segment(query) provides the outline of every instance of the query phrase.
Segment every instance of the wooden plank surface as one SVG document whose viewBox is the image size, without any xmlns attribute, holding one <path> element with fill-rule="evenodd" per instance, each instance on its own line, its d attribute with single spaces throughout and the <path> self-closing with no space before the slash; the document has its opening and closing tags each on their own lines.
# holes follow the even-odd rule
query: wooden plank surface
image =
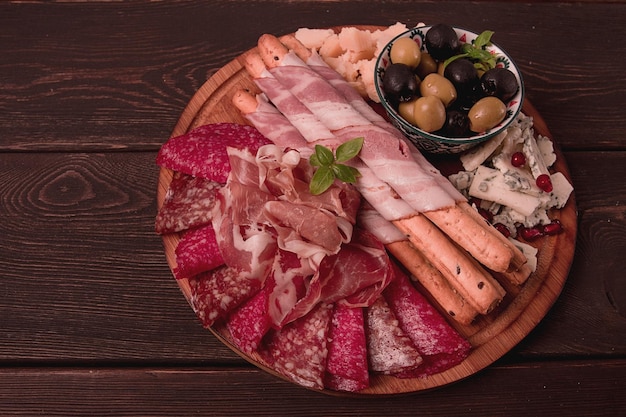
<svg viewBox="0 0 626 417">
<path fill-rule="evenodd" d="M 623 376 L 626 371 L 626 362 L 622 361 L 600 361 L 593 367 L 583 362 L 569 361 L 557 364 L 535 362 L 522 365 L 494 367 L 484 371 L 479 378 L 462 381 L 446 388 L 416 395 L 358 399 L 328 396 L 298 388 L 294 389 L 287 383 L 256 370 L 225 368 L 194 368 L 172 369 L 155 368 L 129 369 L 55 369 L 48 372 L 25 368 L 7 370 L 0 373 L 0 400 L 9 400 L 2 408 L 10 416 L 50 415 L 69 416 L 120 416 L 137 415 L 164 416 L 169 415 L 181 417 L 195 415 L 228 417 L 281 415 L 306 416 L 430 416 L 451 417 L 465 415 L 500 417 L 528 416 L 529 409 L 540 410 L 542 416 L 620 416 L 626 412 L 625 403 L 619 400 L 626 386 Z M 495 410 L 492 404 L 502 404 Z"/>
<path fill-rule="evenodd" d="M 0 3 L 0 17 L 3 27 L 0 36 L 3 52 L 0 58 L 3 90 L 0 95 L 2 135 L 0 150 L 157 149 L 170 132 L 189 99 L 213 72 L 253 45 L 261 32 L 284 34 L 302 27 L 323 27 L 350 24 L 392 24 L 399 20 L 409 24 L 440 21 L 477 30 L 491 29 L 496 32 L 494 39 L 506 48 L 521 68 L 527 87 L 527 97 L 534 103 L 564 148 L 594 149 L 603 148 L 624 149 L 618 140 L 626 129 L 625 105 L 619 106 L 626 88 L 626 78 L 613 76 L 622 72 L 621 59 L 626 53 L 623 3 L 604 3 L 591 6 L 579 3 L 467 2 L 461 1 L 416 3 L 404 1 L 310 2 L 234 1 L 215 2 L 172 1 L 168 2 L 144 2 Z M 602 126 L 602 134 L 585 141 L 580 135 L 591 125 Z M 37 123 L 30 123 L 36 113 Z"/>
<path fill-rule="evenodd" d="M 314 410 L 326 415 L 602 415 L 625 415 L 626 291 L 624 278 L 626 174 L 625 38 L 626 2 L 358 1 L 258 1 L 0 2 L 0 338 L 0 415 L 242 415 L 312 415 Z M 513 351 L 480 374 L 446 388 L 416 396 L 362 401 L 320 396 L 274 378 L 249 366 L 201 327 L 184 301 L 167 267 L 160 238 L 152 233 L 158 172 L 153 160 L 193 94 L 216 70 L 253 45 L 261 32 L 287 33 L 303 26 L 316 27 L 349 24 L 391 24 L 398 20 L 409 23 L 442 21 L 476 30 L 491 29 L 521 67 L 529 96 L 563 149 L 576 191 L 579 229 L 574 260 L 564 291 L 544 320 Z"/>
</svg>

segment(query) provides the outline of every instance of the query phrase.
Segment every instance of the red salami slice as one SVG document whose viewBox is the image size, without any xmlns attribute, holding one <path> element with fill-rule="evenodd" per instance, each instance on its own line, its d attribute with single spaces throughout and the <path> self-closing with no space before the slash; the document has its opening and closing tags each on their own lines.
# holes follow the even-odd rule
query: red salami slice
<svg viewBox="0 0 626 417">
<path fill-rule="evenodd" d="M 215 232 L 212 225 L 210 224 L 205 226 L 190 230 L 185 233 L 181 239 L 175 251 L 177 266 L 174 271 L 174 274 L 177 279 L 192 277 L 206 271 L 210 271 L 224 264 L 224 261 L 219 250 Z"/>
<path fill-rule="evenodd" d="M 163 203 L 157 215 L 155 222 L 155 229 L 158 234 L 174 233 L 208 224 L 211 222 L 211 210 L 215 202 L 215 196 L 221 185 L 216 182 L 202 178 L 198 178 L 183 174 L 177 173 L 172 180 Z"/>
<path fill-rule="evenodd" d="M 329 343 L 327 365 L 327 371 L 324 381 L 326 387 L 331 389 L 354 392 L 369 387 L 369 378 L 366 339 L 364 325 L 364 309 L 358 307 L 354 308 L 337 304 L 334 309 L 329 334 Z"/>
<path fill-rule="evenodd" d="M 249 149 L 254 155 L 260 146 L 271 143 L 254 127 L 232 123 L 215 123 L 201 126 L 183 135 L 171 138 L 162 146 L 157 156 L 156 163 L 161 166 L 183 173 L 212 180 L 221 183 L 225 183 L 230 170 L 229 158 L 227 154 L 227 148 Z"/>
<path fill-rule="evenodd" d="M 317 307 L 300 319 L 290 323 L 279 330 L 270 331 L 259 349 L 260 354 L 270 367 L 288 378 L 301 385 L 312 388 L 323 389 L 323 377 L 325 372 L 328 352 L 327 343 L 328 330 L 332 311 L 332 304 L 319 303 Z"/>
<path fill-rule="evenodd" d="M 233 342 L 244 352 L 251 353 L 257 349 L 262 339 L 271 327 L 272 321 L 268 313 L 270 296 L 275 286 L 273 279 L 267 279 L 264 287 L 254 296 L 234 311 L 230 316 L 227 322 L 227 327 L 233 339 Z"/>
<path fill-rule="evenodd" d="M 405 334 L 385 299 L 381 295 L 367 310 L 367 329 L 366 334 L 370 367 L 372 371 L 388 374 L 395 374 L 400 372 L 414 369 L 420 366 L 423 360 L 410 339 Z"/>
<path fill-rule="evenodd" d="M 190 280 L 191 294 L 191 304 L 199 319 L 205 327 L 209 327 L 217 321 L 226 317 L 231 311 L 254 295 L 261 288 L 261 280 L 249 279 L 244 277 L 235 269 L 226 266 L 222 266 L 214 270 L 200 274 Z"/>
<path fill-rule="evenodd" d="M 444 318 L 411 283 L 408 277 L 399 267 L 395 266 L 396 276 L 388 286 L 383 293 L 400 324 L 400 326 L 411 340 L 424 359 L 422 366 L 418 369 L 397 375 L 401 377 L 413 377 L 432 374 L 441 372 L 459 363 L 467 357 L 471 346 L 459 333 L 448 324 Z"/>
</svg>

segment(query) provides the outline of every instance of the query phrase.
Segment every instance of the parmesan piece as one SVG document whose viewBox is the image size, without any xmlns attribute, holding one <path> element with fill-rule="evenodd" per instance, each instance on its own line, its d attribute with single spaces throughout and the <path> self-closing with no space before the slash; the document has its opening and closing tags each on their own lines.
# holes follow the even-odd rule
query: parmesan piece
<svg viewBox="0 0 626 417">
<path fill-rule="evenodd" d="M 295 37 L 305 46 L 310 49 L 319 50 L 329 37 L 336 35 L 332 29 L 321 29 L 299 28 L 295 33 Z"/>
</svg>

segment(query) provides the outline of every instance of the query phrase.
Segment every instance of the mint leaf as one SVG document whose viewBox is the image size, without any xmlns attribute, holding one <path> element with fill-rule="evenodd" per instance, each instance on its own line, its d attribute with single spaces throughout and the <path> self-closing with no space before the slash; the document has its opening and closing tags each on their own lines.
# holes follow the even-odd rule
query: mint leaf
<svg viewBox="0 0 626 417">
<path fill-rule="evenodd" d="M 335 179 L 335 175 L 332 170 L 329 166 L 320 166 L 315 172 L 312 178 L 310 185 L 310 192 L 314 195 L 318 195 L 322 193 L 328 189 L 333 183 Z"/>
<path fill-rule="evenodd" d="M 348 141 L 340 145 L 336 150 L 336 162 L 344 162 L 349 160 L 356 156 L 360 151 L 362 147 L 364 141 L 364 137 L 360 137 Z"/>
<path fill-rule="evenodd" d="M 478 35 L 474 42 L 474 47 L 478 49 L 482 49 L 483 47 L 488 46 L 491 42 L 491 38 L 495 32 L 487 30 L 482 32 L 482 33 Z"/>
<path fill-rule="evenodd" d="M 329 166 L 334 162 L 335 158 L 331 150 L 323 146 L 319 145 L 315 145 L 315 154 L 318 162 L 320 166 Z"/>
<path fill-rule="evenodd" d="M 356 183 L 357 179 L 360 175 L 359 171 L 355 168 L 347 165 L 341 164 L 334 164 L 331 168 L 336 178 L 344 182 L 352 184 Z"/>
<path fill-rule="evenodd" d="M 310 156 L 309 161 L 309 162 L 312 166 L 317 167 L 322 166 L 322 165 L 317 156 L 318 155 L 314 153 Z"/>
<path fill-rule="evenodd" d="M 308 163 L 317 168 L 312 177 L 309 186 L 311 194 L 316 195 L 320 194 L 327 190 L 333 183 L 335 179 L 354 184 L 360 175 L 358 169 L 338 162 L 346 162 L 359 154 L 365 138 L 359 137 L 346 142 L 338 146 L 334 155 L 333 151 L 321 145 L 316 145 L 314 154 L 311 155 Z"/>
</svg>

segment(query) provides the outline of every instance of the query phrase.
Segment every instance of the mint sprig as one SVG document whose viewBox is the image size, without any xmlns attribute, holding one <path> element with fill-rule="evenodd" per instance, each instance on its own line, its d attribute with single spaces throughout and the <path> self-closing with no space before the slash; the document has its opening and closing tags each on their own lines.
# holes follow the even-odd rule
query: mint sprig
<svg viewBox="0 0 626 417">
<path fill-rule="evenodd" d="M 365 138 L 359 137 L 346 142 L 337 147 L 335 153 L 330 149 L 321 145 L 315 145 L 315 151 L 311 156 L 309 161 L 312 166 L 317 167 L 309 185 L 310 192 L 314 195 L 318 195 L 326 191 L 333 183 L 337 179 L 347 183 L 354 184 L 360 175 L 359 171 L 353 167 L 342 163 L 347 161 L 357 156 L 361 149 Z"/>
<path fill-rule="evenodd" d="M 486 71 L 496 67 L 496 56 L 485 49 L 486 47 L 491 45 L 491 39 L 495 32 L 487 30 L 477 36 L 473 43 L 466 43 L 461 46 L 461 54 L 453 56 L 444 61 L 444 68 L 453 61 L 460 58 L 466 58 L 470 59 L 478 70 Z"/>
</svg>

